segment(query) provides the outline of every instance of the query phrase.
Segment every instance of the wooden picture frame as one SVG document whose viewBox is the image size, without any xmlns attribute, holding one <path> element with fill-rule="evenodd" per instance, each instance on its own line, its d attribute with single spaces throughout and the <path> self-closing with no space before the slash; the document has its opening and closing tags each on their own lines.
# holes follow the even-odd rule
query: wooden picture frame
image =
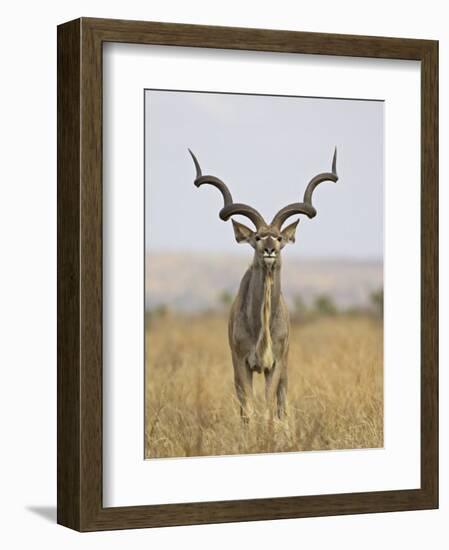
<svg viewBox="0 0 449 550">
<path fill-rule="evenodd" d="M 427 509 L 438 508 L 438 133 L 438 42 L 426 40 L 353 36 L 313 33 L 188 25 L 150 22 L 82 18 L 58 26 L 58 420 L 58 523 L 80 531 L 87 531 L 243 521 Z M 421 489 L 209 502 L 104 508 L 102 500 L 102 46 L 103 42 L 119 42 L 359 57 L 421 61 L 421 403 Z"/>
</svg>

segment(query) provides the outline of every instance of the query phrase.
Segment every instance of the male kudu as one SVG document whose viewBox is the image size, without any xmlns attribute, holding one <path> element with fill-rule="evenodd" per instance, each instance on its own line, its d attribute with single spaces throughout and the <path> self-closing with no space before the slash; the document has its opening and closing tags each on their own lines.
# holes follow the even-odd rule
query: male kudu
<svg viewBox="0 0 449 550">
<path fill-rule="evenodd" d="M 254 372 L 264 373 L 266 401 L 271 409 L 276 399 L 278 418 L 286 414 L 287 374 L 287 362 L 289 343 L 289 319 L 288 310 L 281 291 L 281 251 L 286 244 L 295 242 L 295 233 L 299 219 L 282 230 L 282 226 L 289 217 L 303 214 L 311 218 L 315 217 L 317 212 L 312 204 L 312 196 L 316 187 L 323 181 L 337 181 L 336 162 L 336 150 L 335 148 L 331 172 L 318 174 L 310 180 L 305 191 L 303 201 L 287 205 L 276 214 L 270 224 L 266 223 L 261 214 L 251 206 L 234 202 L 231 194 L 226 184 L 215 176 L 203 175 L 198 161 L 193 153 L 189 150 L 195 164 L 196 172 L 195 186 L 199 187 L 204 184 L 211 184 L 220 191 L 224 200 L 224 206 L 219 213 L 219 217 L 226 222 L 232 215 L 241 215 L 250 219 L 255 227 L 255 231 L 232 219 L 235 237 L 238 243 L 249 243 L 255 251 L 253 261 L 241 280 L 239 291 L 231 307 L 228 329 L 229 343 L 231 349 L 236 391 L 240 404 L 242 418 L 246 420 L 252 413 L 252 381 Z"/>
</svg>

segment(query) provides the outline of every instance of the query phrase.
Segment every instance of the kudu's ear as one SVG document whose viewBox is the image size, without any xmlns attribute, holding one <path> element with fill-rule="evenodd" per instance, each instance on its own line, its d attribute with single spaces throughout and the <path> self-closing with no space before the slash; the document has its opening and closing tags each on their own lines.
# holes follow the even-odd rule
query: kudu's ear
<svg viewBox="0 0 449 550">
<path fill-rule="evenodd" d="M 298 219 L 297 221 L 289 225 L 285 228 L 281 232 L 283 236 L 287 243 L 293 243 L 295 242 L 295 238 L 296 228 L 300 220 Z"/>
<path fill-rule="evenodd" d="M 245 242 L 249 242 L 249 241 L 254 234 L 254 231 L 242 224 L 237 222 L 233 219 L 232 220 L 233 228 L 236 240 L 238 243 Z"/>
</svg>

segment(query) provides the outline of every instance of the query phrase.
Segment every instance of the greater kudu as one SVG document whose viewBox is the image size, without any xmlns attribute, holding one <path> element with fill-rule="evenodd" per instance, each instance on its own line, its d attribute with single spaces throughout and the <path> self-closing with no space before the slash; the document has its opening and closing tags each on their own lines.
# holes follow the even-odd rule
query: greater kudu
<svg viewBox="0 0 449 550">
<path fill-rule="evenodd" d="M 319 174 L 310 180 L 305 191 L 303 201 L 287 205 L 276 214 L 270 224 L 266 223 L 261 214 L 251 206 L 233 202 L 232 196 L 226 184 L 215 176 L 203 175 L 198 161 L 193 153 L 189 150 L 195 164 L 196 172 L 195 186 L 199 187 L 204 184 L 211 184 L 220 191 L 224 200 L 224 206 L 219 213 L 219 217 L 226 222 L 232 215 L 241 215 L 250 219 L 255 227 L 255 231 L 232 219 L 234 232 L 237 243 L 249 243 L 255 250 L 253 261 L 243 277 L 238 293 L 232 305 L 228 327 L 229 343 L 232 355 L 236 393 L 240 403 L 241 416 L 246 421 L 252 412 L 252 381 L 254 372 L 264 373 L 266 400 L 271 410 L 276 399 L 278 418 L 286 414 L 287 374 L 287 360 L 289 344 L 289 318 L 287 306 L 282 295 L 280 275 L 281 265 L 281 250 L 286 244 L 295 242 L 295 233 L 299 219 L 282 230 L 282 226 L 289 217 L 303 214 L 311 218 L 315 217 L 317 212 L 312 203 L 312 196 L 316 187 L 323 181 L 337 181 L 336 162 L 336 148 L 332 163 L 332 171 Z"/>
</svg>

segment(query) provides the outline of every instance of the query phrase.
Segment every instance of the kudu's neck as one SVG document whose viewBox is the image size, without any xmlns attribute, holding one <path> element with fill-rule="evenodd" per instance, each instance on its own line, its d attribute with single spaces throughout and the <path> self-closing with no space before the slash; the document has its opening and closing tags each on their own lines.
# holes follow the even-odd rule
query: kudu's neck
<svg viewBox="0 0 449 550">
<path fill-rule="evenodd" d="M 249 300 L 247 313 L 249 318 L 253 337 L 257 339 L 255 349 L 255 361 L 259 372 L 263 370 L 271 369 L 274 363 L 273 346 L 271 331 L 272 320 L 276 316 L 280 302 L 281 293 L 280 284 L 280 273 L 281 263 L 279 255 L 274 266 L 268 266 L 256 256 L 250 269 L 251 274 L 249 285 Z"/>
<path fill-rule="evenodd" d="M 270 320 L 276 312 L 279 305 L 281 294 L 281 283 L 280 279 L 281 267 L 281 257 L 279 255 L 274 265 L 270 267 L 265 264 L 262 260 L 255 255 L 251 268 L 251 273 L 249 298 L 249 304 L 250 314 L 253 319 L 255 327 L 259 328 L 261 323 L 261 314 L 266 321 Z"/>
</svg>

